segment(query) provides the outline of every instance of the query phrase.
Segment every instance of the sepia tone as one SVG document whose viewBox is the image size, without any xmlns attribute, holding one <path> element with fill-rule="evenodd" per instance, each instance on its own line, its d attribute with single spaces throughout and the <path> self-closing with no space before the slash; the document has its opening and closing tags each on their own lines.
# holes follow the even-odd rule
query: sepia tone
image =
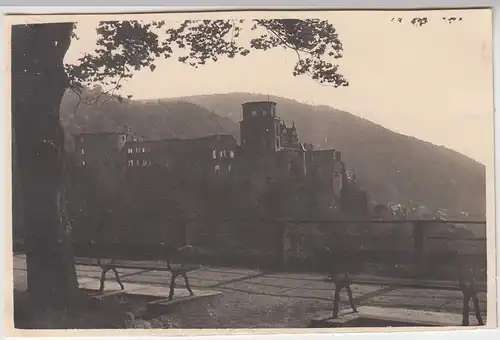
<svg viewBox="0 0 500 340">
<path fill-rule="evenodd" d="M 312 329 L 331 332 L 355 328 L 492 326 L 495 317 L 492 276 L 494 235 L 493 166 L 493 96 L 491 42 L 491 10 L 416 11 L 304 11 L 129 14 L 94 16 L 11 17 L 9 55 L 11 76 L 12 168 L 13 321 L 15 329 L 167 329 L 181 334 L 194 329 Z"/>
</svg>

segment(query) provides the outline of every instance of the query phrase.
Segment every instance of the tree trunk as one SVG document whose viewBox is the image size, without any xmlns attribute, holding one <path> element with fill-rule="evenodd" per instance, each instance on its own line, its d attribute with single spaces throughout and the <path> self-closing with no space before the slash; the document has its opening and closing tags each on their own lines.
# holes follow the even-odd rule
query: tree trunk
<svg viewBox="0 0 500 340">
<path fill-rule="evenodd" d="M 13 179 L 18 185 L 13 196 L 14 211 L 21 210 L 26 246 L 28 291 L 35 308 L 68 308 L 77 300 L 78 286 L 70 235 L 71 230 L 66 213 L 66 202 L 64 190 L 64 134 L 59 121 L 59 108 L 61 100 L 68 83 L 63 64 L 63 58 L 70 45 L 73 23 L 56 23 L 58 24 L 17 25 L 12 27 L 12 112 L 13 160 L 14 166 Z"/>
</svg>

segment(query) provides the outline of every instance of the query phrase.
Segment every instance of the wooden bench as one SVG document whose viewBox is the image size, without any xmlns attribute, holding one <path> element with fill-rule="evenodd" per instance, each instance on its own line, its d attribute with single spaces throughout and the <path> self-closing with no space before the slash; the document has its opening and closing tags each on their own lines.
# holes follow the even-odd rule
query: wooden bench
<svg viewBox="0 0 500 340">
<path fill-rule="evenodd" d="M 462 326 L 470 326 L 469 314 L 470 310 L 469 303 L 472 299 L 476 317 L 479 325 L 484 325 L 480 310 L 479 300 L 477 296 L 477 292 L 486 292 L 486 283 L 478 283 L 473 279 L 461 279 L 457 282 L 447 281 L 437 281 L 410 279 L 364 279 L 361 277 L 350 277 L 348 273 L 343 274 L 345 275 L 334 277 L 329 277 L 324 281 L 335 282 L 334 292 L 333 313 L 332 318 L 337 318 L 339 314 L 340 304 L 340 294 L 343 289 L 347 290 L 349 302 L 353 312 L 358 313 L 352 295 L 351 284 L 379 285 L 384 286 L 404 288 L 431 289 L 453 291 L 461 291 L 463 295 Z"/>
<path fill-rule="evenodd" d="M 475 282 L 475 261 L 481 260 L 481 256 L 458 255 L 454 253 L 437 254 L 434 258 L 439 258 L 439 262 L 453 265 L 459 272 L 457 281 L 435 281 L 416 279 L 374 278 L 364 278 L 360 276 L 352 276 L 351 273 L 359 273 L 364 264 L 372 262 L 379 263 L 386 263 L 392 260 L 412 260 L 403 258 L 405 254 L 375 251 L 349 251 L 343 250 L 333 251 L 326 247 L 317 249 L 315 253 L 320 270 L 329 276 L 325 281 L 334 282 L 334 295 L 333 318 L 337 318 L 339 313 L 340 299 L 340 294 L 343 289 L 347 291 L 349 302 L 353 312 L 357 312 L 352 295 L 351 284 L 364 284 L 406 288 L 429 289 L 456 291 L 462 292 L 463 298 L 462 325 L 469 326 L 470 299 L 473 301 L 476 317 L 479 325 L 484 325 L 480 312 L 479 300 L 477 296 L 477 292 L 486 292 L 486 284 Z"/>
<path fill-rule="evenodd" d="M 100 281 L 99 293 L 103 293 L 105 286 L 106 275 L 108 271 L 113 271 L 117 282 L 123 291 L 125 288 L 121 280 L 118 269 L 133 269 L 151 271 L 166 271 L 171 273 L 169 298 L 167 299 L 172 300 L 174 296 L 176 277 L 182 276 L 189 294 L 193 297 L 194 293 L 189 283 L 187 273 L 201 268 L 202 265 L 186 264 L 182 260 L 180 264 L 171 264 L 171 258 L 183 252 L 188 251 L 192 251 L 192 247 L 188 245 L 177 248 L 175 248 L 161 244 L 149 245 L 138 245 L 109 243 L 105 244 L 88 243 L 74 246 L 76 258 L 75 264 L 83 266 L 98 266 L 102 269 Z M 158 263 L 153 264 L 147 261 L 155 261 Z"/>
</svg>

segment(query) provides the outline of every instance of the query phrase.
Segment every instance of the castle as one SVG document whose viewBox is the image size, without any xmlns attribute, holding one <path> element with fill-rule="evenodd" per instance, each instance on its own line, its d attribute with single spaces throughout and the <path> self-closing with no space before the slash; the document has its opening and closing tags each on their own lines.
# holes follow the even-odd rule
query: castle
<svg viewBox="0 0 500 340">
<path fill-rule="evenodd" d="M 142 140 L 130 132 L 81 134 L 75 136 L 75 146 L 78 165 L 84 169 L 92 169 L 108 187 L 115 181 L 124 181 L 130 185 L 134 180 L 138 189 L 145 187 L 145 178 L 153 178 L 154 174 L 163 180 L 167 177 L 173 182 L 182 180 L 194 183 L 224 183 L 232 185 L 242 185 L 256 196 L 263 195 L 269 187 L 280 183 L 297 188 L 307 188 L 314 197 L 314 208 L 326 215 L 338 213 L 344 187 L 353 182 L 353 173 L 346 169 L 340 150 L 314 150 L 313 145 L 300 142 L 295 123 L 289 128 L 277 114 L 277 103 L 270 101 L 257 101 L 242 104 L 242 119 L 240 123 L 241 140 L 238 142 L 233 135 L 221 134 L 198 138 L 188 139 Z"/>
</svg>

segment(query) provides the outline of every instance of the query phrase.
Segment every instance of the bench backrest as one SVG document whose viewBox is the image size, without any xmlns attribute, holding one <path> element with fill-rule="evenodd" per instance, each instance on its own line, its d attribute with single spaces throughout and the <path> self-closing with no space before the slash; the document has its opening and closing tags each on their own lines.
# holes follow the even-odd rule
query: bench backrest
<svg viewBox="0 0 500 340">
<path fill-rule="evenodd" d="M 179 247 L 174 245 L 167 245 L 159 243 L 151 244 L 143 244 L 103 242 L 88 242 L 84 243 L 78 243 L 74 244 L 74 248 L 75 256 L 80 257 L 85 257 L 120 260 L 140 261 L 155 260 L 167 260 L 172 258 L 179 254 Z"/>
<path fill-rule="evenodd" d="M 336 275 L 345 273 L 356 274 L 360 273 L 365 265 L 374 264 L 394 265 L 415 264 L 416 259 L 415 254 L 409 251 L 407 252 L 384 250 L 358 250 L 330 249 L 326 246 L 314 249 L 314 260 L 315 270 L 330 275 Z M 463 278 L 468 279 L 475 277 L 479 279 L 478 275 L 481 270 L 485 268 L 486 262 L 486 256 L 483 254 L 461 254 L 449 252 L 443 252 L 441 253 L 432 253 L 426 254 L 426 262 L 431 266 L 448 266 L 453 268 L 456 275 L 455 279 Z"/>
<path fill-rule="evenodd" d="M 346 273 L 357 273 L 361 271 L 363 266 L 365 263 L 364 258 L 361 254 L 356 252 L 334 251 L 326 247 L 314 250 L 314 264 L 317 271 L 330 275 L 342 275 Z"/>
</svg>

